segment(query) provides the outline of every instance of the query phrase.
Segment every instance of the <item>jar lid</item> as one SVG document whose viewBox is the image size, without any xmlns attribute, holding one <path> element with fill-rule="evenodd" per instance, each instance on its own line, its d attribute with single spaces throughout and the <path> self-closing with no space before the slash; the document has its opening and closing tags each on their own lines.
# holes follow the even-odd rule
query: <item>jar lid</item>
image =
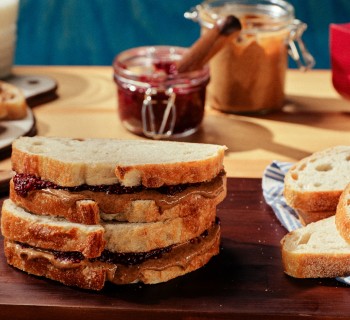
<svg viewBox="0 0 350 320">
<path fill-rule="evenodd" d="M 196 6 L 197 19 L 203 26 L 211 28 L 214 22 L 220 18 L 232 14 L 239 18 L 243 26 L 243 31 L 249 32 L 260 31 L 276 31 L 284 28 L 290 25 L 294 19 L 294 7 L 289 3 L 282 0 L 205 0 L 201 5 Z"/>
<path fill-rule="evenodd" d="M 207 65 L 198 70 L 182 73 L 177 73 L 175 64 L 188 49 L 187 48 L 172 46 L 145 46 L 143 47 L 136 47 L 122 52 L 115 57 L 113 64 L 115 78 L 121 79 L 124 81 L 131 81 L 138 82 L 139 86 L 143 85 L 148 86 L 159 86 L 161 85 L 166 86 L 186 84 L 185 85 L 200 83 L 207 80 L 209 77 L 209 68 Z"/>
</svg>

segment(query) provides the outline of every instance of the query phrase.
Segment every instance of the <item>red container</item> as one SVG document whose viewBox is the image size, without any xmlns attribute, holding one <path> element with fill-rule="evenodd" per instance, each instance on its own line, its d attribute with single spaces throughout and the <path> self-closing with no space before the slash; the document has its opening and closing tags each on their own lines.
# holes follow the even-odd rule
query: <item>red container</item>
<svg viewBox="0 0 350 320">
<path fill-rule="evenodd" d="M 345 98 L 350 100 L 350 23 L 344 24 L 330 24 L 330 47 L 331 55 L 332 75 L 332 79 L 333 85 L 337 92 Z"/>
</svg>

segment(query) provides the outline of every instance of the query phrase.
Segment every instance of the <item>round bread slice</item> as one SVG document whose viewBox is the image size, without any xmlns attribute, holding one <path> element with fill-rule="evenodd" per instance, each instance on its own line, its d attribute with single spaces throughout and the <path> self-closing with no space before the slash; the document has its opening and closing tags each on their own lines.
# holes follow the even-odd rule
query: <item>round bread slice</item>
<svg viewBox="0 0 350 320">
<path fill-rule="evenodd" d="M 170 251 L 163 254 L 155 259 L 149 259 L 139 264 L 131 265 L 115 264 L 88 259 L 80 260 L 69 260 L 60 258 L 60 256 L 49 251 L 21 245 L 5 238 L 4 246 L 6 259 L 9 264 L 27 273 L 48 278 L 62 283 L 66 285 L 79 287 L 84 289 L 101 290 L 107 281 L 117 284 L 127 284 L 141 282 L 148 284 L 153 284 L 167 281 L 198 269 L 205 265 L 211 258 L 219 253 L 220 235 L 220 227 L 217 225 L 208 230 L 208 234 L 204 237 L 200 236 L 185 243 L 173 247 Z"/>
<path fill-rule="evenodd" d="M 119 183 L 125 186 L 136 186 L 141 185 L 151 188 L 157 188 L 163 185 L 174 185 L 210 181 L 223 170 L 223 160 L 226 147 L 220 145 L 161 141 L 97 139 L 86 139 L 82 140 L 65 138 L 52 138 L 35 136 L 37 137 L 22 137 L 14 141 L 12 148 L 12 168 L 18 173 L 32 174 L 44 180 L 48 180 L 60 186 L 98 185 Z"/>
<path fill-rule="evenodd" d="M 13 120 L 23 119 L 27 114 L 27 105 L 26 100 L 22 91 L 22 90 L 11 84 L 0 80 L 0 119 Z"/>
<path fill-rule="evenodd" d="M 284 184 L 284 194 L 287 204 L 292 208 L 306 212 L 316 212 L 327 211 L 335 213 L 339 198 L 343 190 L 350 181 L 350 146 L 336 146 L 313 154 L 303 159 L 294 165 L 288 172 L 285 177 Z M 304 221 L 308 218 L 304 216 Z"/>
<path fill-rule="evenodd" d="M 282 259 L 285 273 L 293 277 L 300 278 L 319 278 L 345 276 L 350 275 L 350 246 L 340 235 L 337 230 L 335 223 L 335 217 L 333 216 L 328 218 L 311 223 L 306 226 L 293 231 L 289 233 L 281 240 L 282 250 Z"/>
<path fill-rule="evenodd" d="M 162 221 L 179 217 L 184 217 L 192 214 L 197 211 L 204 212 L 223 201 L 226 195 L 226 175 L 220 175 L 210 181 L 194 185 L 190 185 L 183 190 L 175 193 L 165 194 L 149 189 L 130 194 L 109 194 L 105 192 L 96 192 L 88 191 L 72 192 L 47 188 L 42 190 L 34 190 L 28 193 L 26 197 L 21 196 L 15 191 L 13 181 L 10 182 L 10 199 L 19 206 L 34 214 L 55 216 L 62 217 L 72 222 L 87 224 L 98 224 L 101 218 L 106 221 L 151 222 Z"/>
</svg>

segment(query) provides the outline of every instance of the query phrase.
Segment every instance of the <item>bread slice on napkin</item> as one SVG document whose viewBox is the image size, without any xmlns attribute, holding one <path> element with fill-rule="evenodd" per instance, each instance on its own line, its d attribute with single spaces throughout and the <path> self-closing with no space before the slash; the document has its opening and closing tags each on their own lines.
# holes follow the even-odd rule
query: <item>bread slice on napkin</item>
<svg viewBox="0 0 350 320">
<path fill-rule="evenodd" d="M 345 241 L 339 233 L 335 224 L 335 215 L 331 217 L 311 223 L 304 227 L 295 230 L 289 233 L 281 240 L 282 252 L 282 260 L 284 268 L 286 274 L 298 278 L 319 278 L 345 276 L 350 275 L 350 244 Z"/>
<path fill-rule="evenodd" d="M 301 160 L 292 167 L 285 176 L 284 185 L 284 194 L 287 204 L 294 209 L 298 213 L 305 224 L 325 218 L 335 214 L 340 195 L 346 186 L 350 181 L 350 146 L 336 146 L 313 154 Z"/>
</svg>

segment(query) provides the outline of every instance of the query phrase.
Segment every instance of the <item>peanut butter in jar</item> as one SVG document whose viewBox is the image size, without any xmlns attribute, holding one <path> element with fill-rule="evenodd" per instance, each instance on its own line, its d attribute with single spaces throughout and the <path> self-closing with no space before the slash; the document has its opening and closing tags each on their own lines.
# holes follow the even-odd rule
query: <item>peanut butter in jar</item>
<svg viewBox="0 0 350 320">
<path fill-rule="evenodd" d="M 304 62 L 303 68 L 312 68 L 314 60 L 306 50 L 300 38 L 302 31 L 306 28 L 304 24 L 294 18 L 294 8 L 286 1 L 273 0 L 209 0 L 196 7 L 196 20 L 200 22 L 203 32 L 212 27 L 216 20 L 230 14 L 234 15 L 240 19 L 242 26 L 242 30 L 239 37 L 226 44 L 224 48 L 213 57 L 210 62 L 210 69 L 211 79 L 207 89 L 207 104 L 213 108 L 224 112 L 244 114 L 265 113 L 282 108 L 285 100 L 284 89 L 286 71 L 288 67 L 288 51 L 294 53 L 295 60 L 299 63 Z M 299 56 L 296 42 L 300 46 L 303 60 Z"/>
</svg>

